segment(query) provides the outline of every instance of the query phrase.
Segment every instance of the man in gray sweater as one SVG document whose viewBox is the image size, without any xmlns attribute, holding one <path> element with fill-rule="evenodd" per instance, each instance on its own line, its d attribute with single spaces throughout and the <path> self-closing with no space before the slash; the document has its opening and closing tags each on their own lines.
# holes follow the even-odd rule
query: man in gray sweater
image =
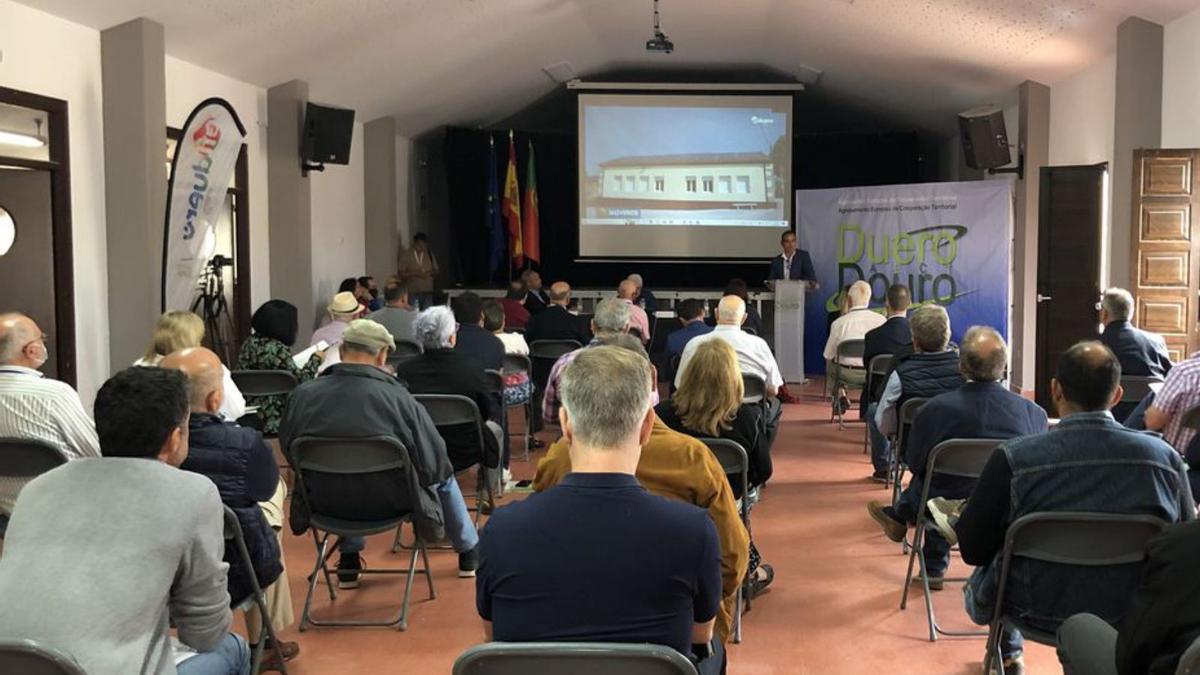
<svg viewBox="0 0 1200 675">
<path fill-rule="evenodd" d="M 71 655 L 89 675 L 126 674 L 232 675 L 249 673 L 248 650 L 243 639 L 228 632 L 232 621 L 227 590 L 227 564 L 223 562 L 223 508 L 215 485 L 207 477 L 179 470 L 188 450 L 188 401 L 184 374 L 157 368 L 129 368 L 107 381 L 97 395 L 94 412 L 102 457 L 73 461 L 32 480 L 20 493 L 8 528 L 0 569 L 0 638 L 30 638 Z M 181 645 L 173 649 L 168 622 L 174 621 Z"/>
</svg>

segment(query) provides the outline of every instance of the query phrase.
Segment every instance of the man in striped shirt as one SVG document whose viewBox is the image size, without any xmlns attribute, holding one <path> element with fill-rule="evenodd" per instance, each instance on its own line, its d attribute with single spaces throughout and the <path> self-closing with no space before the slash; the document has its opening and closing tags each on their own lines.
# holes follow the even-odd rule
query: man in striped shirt
<svg viewBox="0 0 1200 675">
<path fill-rule="evenodd" d="M 55 447 L 68 459 L 100 456 L 95 424 L 85 411 L 77 393 L 66 383 L 45 378 L 39 369 L 48 358 L 46 336 L 31 318 L 20 314 L 0 314 L 0 437 L 41 440 Z M 28 480 L 0 477 L 0 521 L 6 521 L 20 490 Z"/>
<path fill-rule="evenodd" d="M 1178 364 L 1169 371 L 1163 385 L 1145 412 L 1145 428 L 1154 431 L 1160 431 L 1166 441 L 1182 454 L 1186 451 L 1191 440 L 1196 435 L 1196 431 L 1183 425 L 1183 417 L 1188 410 L 1200 404 L 1200 352 L 1195 352 L 1186 360 Z"/>
</svg>

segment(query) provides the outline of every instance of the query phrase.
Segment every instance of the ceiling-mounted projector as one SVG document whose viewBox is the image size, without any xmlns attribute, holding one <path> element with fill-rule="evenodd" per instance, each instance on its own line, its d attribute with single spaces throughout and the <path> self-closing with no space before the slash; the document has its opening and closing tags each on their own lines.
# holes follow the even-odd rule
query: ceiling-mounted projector
<svg viewBox="0 0 1200 675">
<path fill-rule="evenodd" d="M 659 8 L 658 10 L 659 0 L 654 0 L 653 27 L 653 37 L 647 41 L 645 46 L 647 51 L 651 52 L 666 53 L 671 53 L 674 49 L 674 44 L 662 31 L 660 25 Z"/>
</svg>

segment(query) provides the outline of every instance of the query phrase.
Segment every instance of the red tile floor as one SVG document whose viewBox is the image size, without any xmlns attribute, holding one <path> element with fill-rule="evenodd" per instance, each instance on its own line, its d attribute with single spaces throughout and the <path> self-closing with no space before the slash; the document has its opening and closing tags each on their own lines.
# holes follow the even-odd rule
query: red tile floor
<svg viewBox="0 0 1200 675">
<path fill-rule="evenodd" d="M 735 675 L 895 673 L 968 675 L 981 672 L 984 638 L 942 638 L 930 644 L 919 587 L 914 587 L 907 611 L 897 609 L 907 560 L 899 546 L 887 540 L 866 513 L 866 501 L 888 497 L 882 486 L 867 480 L 871 466 L 862 451 L 863 425 L 855 421 L 842 432 L 829 422 L 829 405 L 820 399 L 817 382 L 803 390 L 803 403 L 785 406 L 783 421 L 773 453 L 775 474 L 752 515 L 755 539 L 762 554 L 776 569 L 776 582 L 744 618 L 744 642 L 729 648 L 729 672 Z M 283 638 L 300 642 L 302 652 L 288 667 L 294 675 L 357 673 L 368 674 L 448 674 L 457 655 L 483 638 L 474 606 L 474 581 L 457 579 L 457 557 L 452 551 L 430 551 L 437 596 L 432 602 L 418 577 L 406 633 L 387 628 L 311 627 L 302 634 L 293 627 L 283 633 Z M 314 610 L 347 618 L 384 615 L 396 608 L 403 589 L 403 577 L 367 577 L 358 590 L 341 591 L 332 605 L 322 583 L 314 597 Z M 286 535 L 284 547 L 297 618 L 303 605 L 306 576 L 316 558 L 311 538 Z M 971 628 L 963 611 L 960 585 L 947 584 L 946 590 L 935 594 L 935 606 L 945 628 Z M 402 566 L 406 560 L 390 552 L 391 536 L 372 537 L 365 553 L 367 565 Z M 1052 648 L 1029 643 L 1026 654 L 1028 673 L 1061 673 Z M 533 477 L 535 456 L 530 463 L 514 462 L 512 469 L 517 478 Z M 957 560 L 950 573 L 965 575 L 970 569 Z M 522 497 L 510 493 L 501 503 Z"/>
</svg>

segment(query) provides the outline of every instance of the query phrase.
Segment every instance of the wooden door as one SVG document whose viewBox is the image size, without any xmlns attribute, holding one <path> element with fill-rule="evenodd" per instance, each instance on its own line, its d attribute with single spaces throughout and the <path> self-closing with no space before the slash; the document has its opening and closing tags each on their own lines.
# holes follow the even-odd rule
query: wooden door
<svg viewBox="0 0 1200 675">
<path fill-rule="evenodd" d="M 1106 165 L 1042 167 L 1040 175 L 1038 238 L 1037 311 L 1035 377 L 1035 401 L 1054 416 L 1055 412 L 1049 390 L 1049 385 L 1060 355 L 1077 341 L 1095 338 L 1099 332 L 1095 305 L 1100 295 L 1103 213 Z"/>
<path fill-rule="evenodd" d="M 1195 233 L 1193 226 L 1198 194 L 1196 168 L 1200 149 L 1176 150 L 1136 150 L 1134 156 L 1134 176 L 1132 205 L 1131 268 L 1131 290 L 1136 300 L 1135 324 L 1139 327 L 1163 335 L 1172 360 L 1178 362 L 1200 347 L 1198 330 L 1200 285 L 1200 233 Z"/>
</svg>

